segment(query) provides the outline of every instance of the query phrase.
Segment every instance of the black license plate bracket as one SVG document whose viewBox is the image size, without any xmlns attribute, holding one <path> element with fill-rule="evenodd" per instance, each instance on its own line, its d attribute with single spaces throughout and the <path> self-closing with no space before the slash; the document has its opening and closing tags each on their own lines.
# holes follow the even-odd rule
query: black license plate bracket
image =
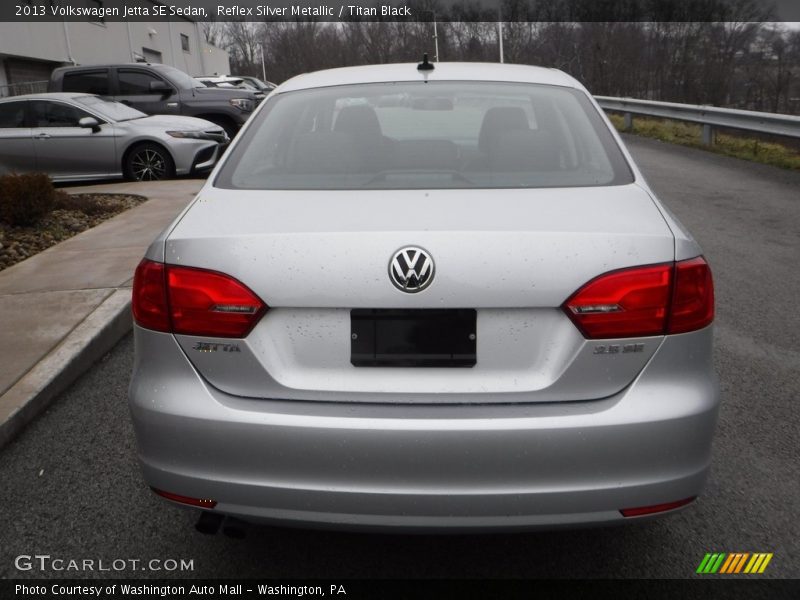
<svg viewBox="0 0 800 600">
<path fill-rule="evenodd" d="M 352 309 L 351 314 L 351 364 L 357 367 L 473 367 L 476 363 L 477 325 L 477 311 L 473 309 Z"/>
</svg>

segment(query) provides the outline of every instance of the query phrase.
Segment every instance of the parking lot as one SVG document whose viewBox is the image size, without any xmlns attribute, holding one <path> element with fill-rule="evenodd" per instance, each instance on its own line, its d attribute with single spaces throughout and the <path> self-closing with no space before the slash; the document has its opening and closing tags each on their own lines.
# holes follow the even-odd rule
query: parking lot
<svg viewBox="0 0 800 600">
<path fill-rule="evenodd" d="M 0 577 L 106 576 L 110 573 L 19 571 L 14 565 L 16 556 L 42 554 L 65 559 L 123 559 L 192 561 L 192 570 L 169 572 L 169 577 L 477 577 L 691 577 L 706 552 L 774 552 L 774 557 L 763 577 L 800 577 L 800 529 L 797 500 L 800 496 L 799 430 L 800 364 L 797 336 L 800 329 L 798 260 L 800 256 L 800 174 L 638 138 L 627 138 L 628 145 L 659 196 L 699 240 L 714 271 L 717 297 L 716 364 L 721 379 L 723 402 L 715 445 L 713 469 L 705 494 L 691 509 L 641 526 L 532 533 L 443 536 L 366 534 L 251 527 L 245 539 L 202 536 L 193 529 L 195 515 L 159 500 L 146 488 L 139 474 L 125 399 L 134 350 L 130 335 L 54 403 L 51 408 L 0 454 Z M 127 565 L 112 576 L 162 577 L 166 573 Z"/>
</svg>

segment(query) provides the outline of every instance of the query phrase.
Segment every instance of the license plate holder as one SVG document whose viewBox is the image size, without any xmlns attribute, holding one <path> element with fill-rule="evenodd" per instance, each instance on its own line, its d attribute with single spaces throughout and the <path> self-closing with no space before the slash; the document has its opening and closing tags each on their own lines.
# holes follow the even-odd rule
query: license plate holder
<svg viewBox="0 0 800 600">
<path fill-rule="evenodd" d="M 476 309 L 351 309 L 351 364 L 357 367 L 472 367 L 476 365 L 476 333 L 477 313 Z"/>
</svg>

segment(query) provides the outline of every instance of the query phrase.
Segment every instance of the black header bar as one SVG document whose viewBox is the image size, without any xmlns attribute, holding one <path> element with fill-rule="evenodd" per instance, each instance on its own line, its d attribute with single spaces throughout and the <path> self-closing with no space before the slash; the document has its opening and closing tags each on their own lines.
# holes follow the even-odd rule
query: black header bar
<svg viewBox="0 0 800 600">
<path fill-rule="evenodd" d="M 800 0 L 482 0 L 320 0 L 316 1 L 282 0 L 3 0 L 0 4 L 0 21 L 14 22 L 61 21 L 163 21 L 167 20 L 220 21 L 240 20 L 257 22 L 288 21 L 345 22 L 354 21 L 431 21 L 492 22 L 499 21 L 578 22 L 763 21 L 800 22 Z"/>
</svg>

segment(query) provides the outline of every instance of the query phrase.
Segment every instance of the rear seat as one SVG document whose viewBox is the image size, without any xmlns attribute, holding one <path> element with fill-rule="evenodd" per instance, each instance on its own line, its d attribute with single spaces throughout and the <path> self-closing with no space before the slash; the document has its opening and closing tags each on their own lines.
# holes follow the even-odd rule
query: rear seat
<svg viewBox="0 0 800 600">
<path fill-rule="evenodd" d="M 351 173 L 361 165 L 356 153 L 354 137 L 350 134 L 334 132 L 315 132 L 297 135 L 290 152 L 290 156 L 287 162 L 291 167 L 291 171 L 297 173 L 317 173 L 322 174 Z"/>
<path fill-rule="evenodd" d="M 403 140 L 393 142 L 389 163 L 392 169 L 402 169 L 417 170 L 421 169 L 440 170 L 458 170 L 458 146 L 450 140 Z"/>
</svg>

